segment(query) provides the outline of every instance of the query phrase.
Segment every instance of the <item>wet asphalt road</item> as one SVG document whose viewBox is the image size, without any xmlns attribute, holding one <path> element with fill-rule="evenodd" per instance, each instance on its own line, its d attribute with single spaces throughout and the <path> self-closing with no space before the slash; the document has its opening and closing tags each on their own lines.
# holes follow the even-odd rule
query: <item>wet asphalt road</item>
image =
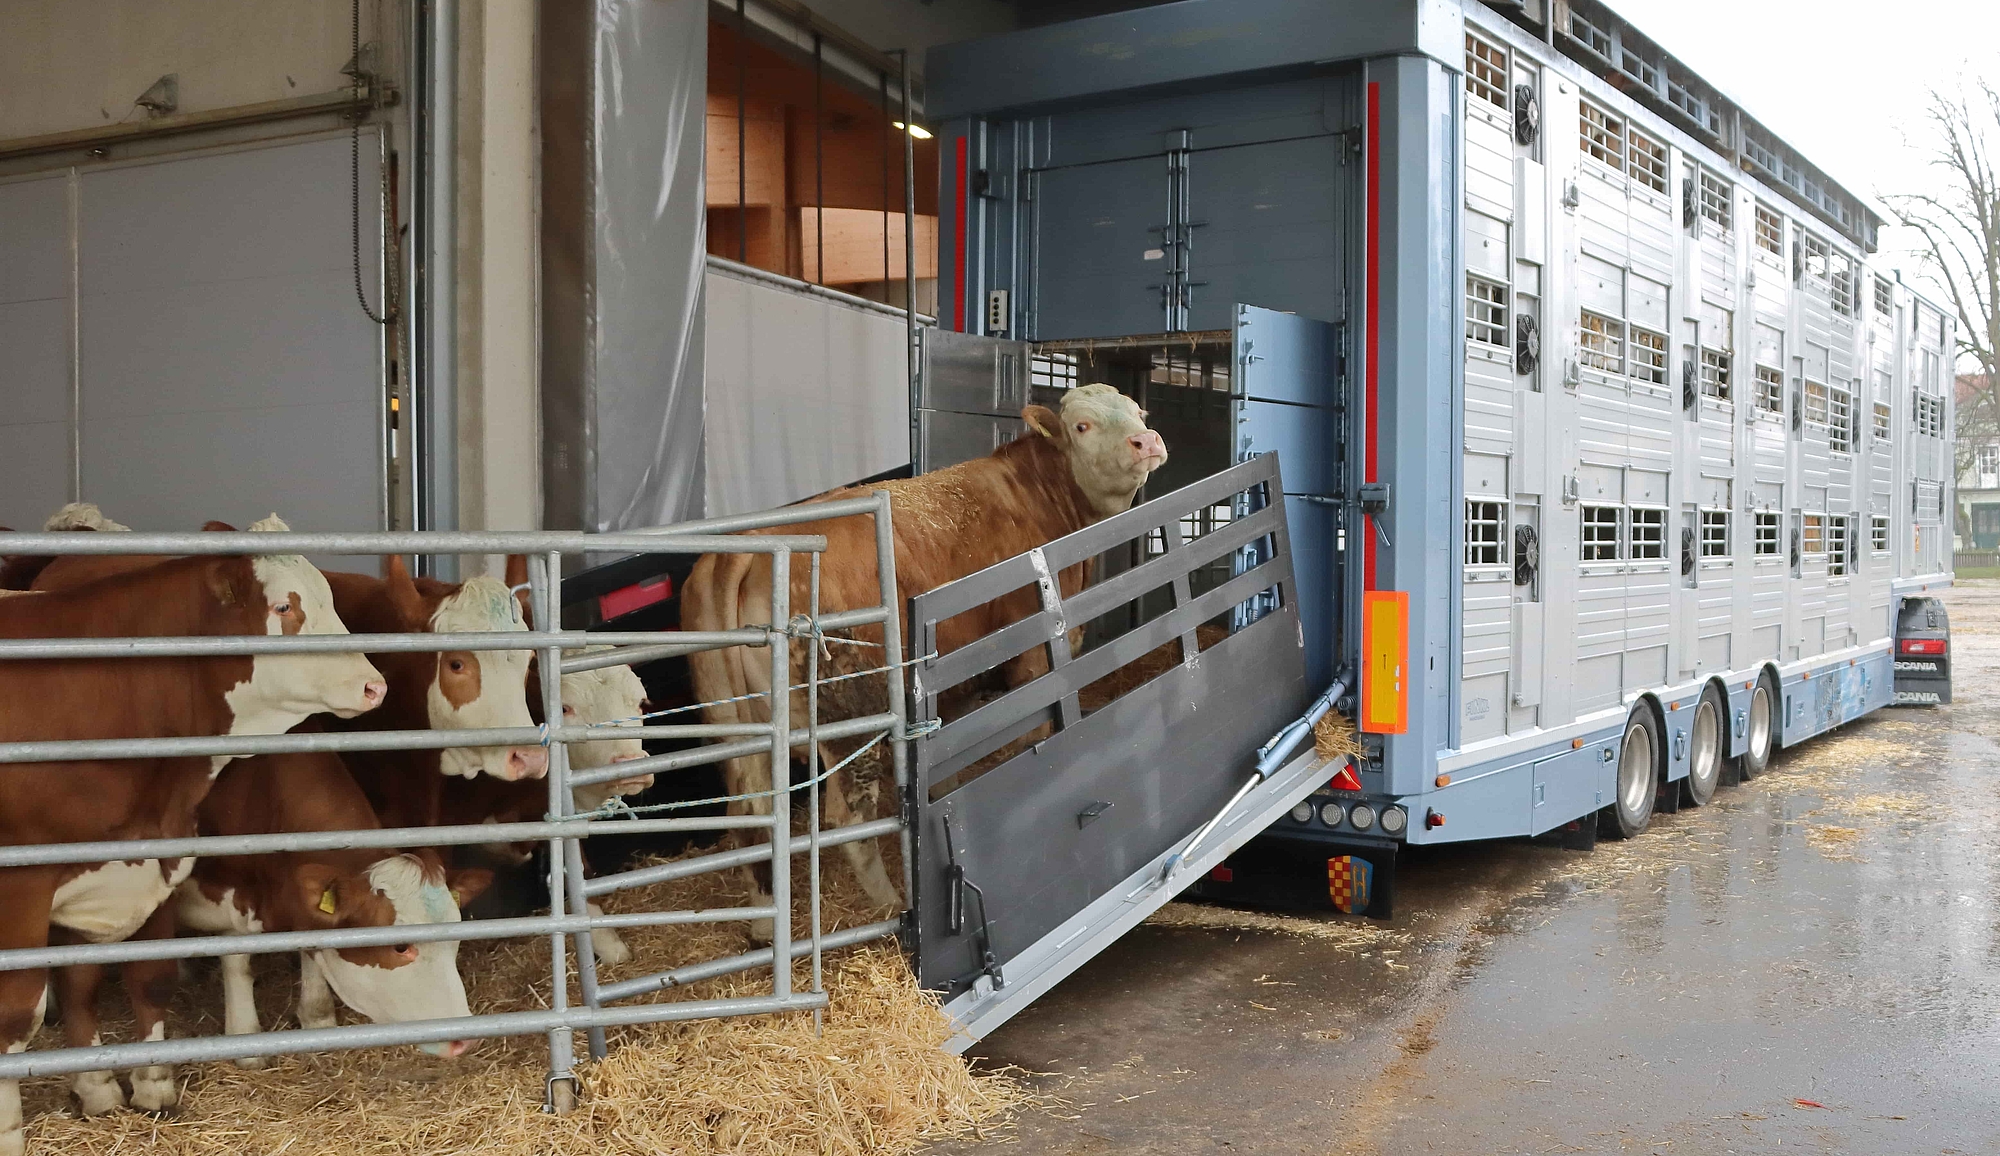
<svg viewBox="0 0 2000 1156">
<path fill-rule="evenodd" d="M 1405 1153 L 2000 1153 L 2000 705 L 1981 693 L 2000 671 L 2000 583 L 1970 583 L 1951 592 L 1956 706 L 1886 712 L 1779 755 L 1767 775 L 1721 792 L 1710 806 L 1659 817 L 1641 839 L 1581 853 L 1523 842 L 1440 849 L 1403 860 L 1398 918 L 1386 925 L 1336 916 L 1280 917 L 1174 904 L 982 1044 L 985 1062 L 1027 1068 L 1041 1101 L 998 1135 L 936 1149 L 953 1155 L 998 1148 L 1037 1153 L 1203 1152 L 1398 1155 Z"/>
</svg>

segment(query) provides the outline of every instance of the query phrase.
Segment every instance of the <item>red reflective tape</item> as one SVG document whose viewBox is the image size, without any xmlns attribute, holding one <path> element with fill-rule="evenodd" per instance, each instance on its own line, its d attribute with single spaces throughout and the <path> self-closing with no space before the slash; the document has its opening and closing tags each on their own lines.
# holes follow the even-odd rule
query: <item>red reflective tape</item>
<svg viewBox="0 0 2000 1156">
<path fill-rule="evenodd" d="M 1365 388 L 1364 479 L 1370 483 L 1378 480 L 1379 452 L 1379 370 L 1378 366 L 1380 295 L 1380 104 L 1379 81 L 1367 85 L 1365 136 L 1366 185 L 1365 194 L 1365 292 L 1364 375 Z M 1377 589 L 1377 536 L 1372 518 L 1363 516 L 1364 590 Z"/>
<path fill-rule="evenodd" d="M 970 285 L 967 269 L 968 167 L 968 137 L 956 137 L 955 154 L 956 158 L 955 263 L 956 290 L 954 294 L 954 330 L 966 332 L 966 294 Z"/>
<path fill-rule="evenodd" d="M 671 577 L 663 576 L 656 579 L 611 591 L 598 597 L 600 618 L 607 621 L 665 601 L 672 597 L 673 589 Z"/>
<path fill-rule="evenodd" d="M 1905 654 L 1924 655 L 1944 655 L 1947 650 L 1947 642 L 1942 639 L 1906 639 L 1901 641 L 1901 652 Z"/>
</svg>

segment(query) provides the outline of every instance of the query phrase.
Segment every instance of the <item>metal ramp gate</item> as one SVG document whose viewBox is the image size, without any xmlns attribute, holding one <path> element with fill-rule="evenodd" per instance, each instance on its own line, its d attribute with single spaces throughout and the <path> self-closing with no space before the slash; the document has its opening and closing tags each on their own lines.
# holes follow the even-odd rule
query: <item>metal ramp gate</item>
<svg viewBox="0 0 2000 1156">
<path fill-rule="evenodd" d="M 950 1047 L 961 1051 L 997 1027 L 1202 875 L 1312 791 L 1326 774 L 1310 750 L 1249 787 L 1259 745 L 1301 714 L 1310 697 L 1277 457 L 1265 455 L 913 599 L 914 652 L 933 656 L 939 623 L 1023 587 L 1039 590 L 1039 613 L 913 668 L 911 799 L 914 937 L 920 980 L 940 992 L 960 1030 Z M 1122 613 L 1153 592 L 1170 592 L 1164 613 L 1072 655 L 1074 628 Z M 1143 562 L 1065 598 L 1058 577 L 1064 569 L 1137 542 Z M 1010 660 L 1038 651 L 1046 657 L 1046 673 L 983 699 L 967 693 Z M 1221 505 L 1234 515 L 1197 539 L 1183 539 L 1183 527 L 1215 523 L 1195 515 Z M 1221 572 L 1207 563 L 1234 558 Z"/>
</svg>

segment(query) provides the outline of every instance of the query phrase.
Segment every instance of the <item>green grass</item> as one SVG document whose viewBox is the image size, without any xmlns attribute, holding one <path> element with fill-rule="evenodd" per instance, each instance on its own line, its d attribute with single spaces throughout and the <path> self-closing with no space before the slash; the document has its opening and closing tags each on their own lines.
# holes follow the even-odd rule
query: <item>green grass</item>
<svg viewBox="0 0 2000 1156">
<path fill-rule="evenodd" d="M 2000 567 L 1981 567 L 1977 568 L 1965 567 L 1955 568 L 1954 574 L 1955 578 L 1965 580 L 1988 579 L 2000 579 Z"/>
</svg>

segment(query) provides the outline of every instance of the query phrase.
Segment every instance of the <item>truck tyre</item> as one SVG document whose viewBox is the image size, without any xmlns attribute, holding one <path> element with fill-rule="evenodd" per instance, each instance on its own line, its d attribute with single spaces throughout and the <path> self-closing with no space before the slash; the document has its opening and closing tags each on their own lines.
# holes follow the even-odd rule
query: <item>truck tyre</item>
<svg viewBox="0 0 2000 1156">
<path fill-rule="evenodd" d="M 1695 709 L 1691 725 L 1689 773 L 1685 781 L 1687 799 L 1693 806 L 1705 805 L 1713 796 L 1720 781 L 1724 763 L 1725 717 L 1724 700 L 1711 683 L 1704 689 Z"/>
<path fill-rule="evenodd" d="M 1765 772 L 1777 743 L 1779 727 L 1779 698 L 1776 685 L 1767 672 L 1759 676 L 1747 713 L 1744 749 L 1739 761 L 1742 778 L 1748 779 Z"/>
<path fill-rule="evenodd" d="M 1657 716 L 1649 703 L 1642 701 L 1635 705 L 1628 719 L 1618 757 L 1613 803 L 1603 810 L 1602 833 L 1608 837 L 1626 839 L 1635 837 L 1645 830 L 1653 814 L 1660 781 L 1660 770 L 1664 746 Z"/>
</svg>

